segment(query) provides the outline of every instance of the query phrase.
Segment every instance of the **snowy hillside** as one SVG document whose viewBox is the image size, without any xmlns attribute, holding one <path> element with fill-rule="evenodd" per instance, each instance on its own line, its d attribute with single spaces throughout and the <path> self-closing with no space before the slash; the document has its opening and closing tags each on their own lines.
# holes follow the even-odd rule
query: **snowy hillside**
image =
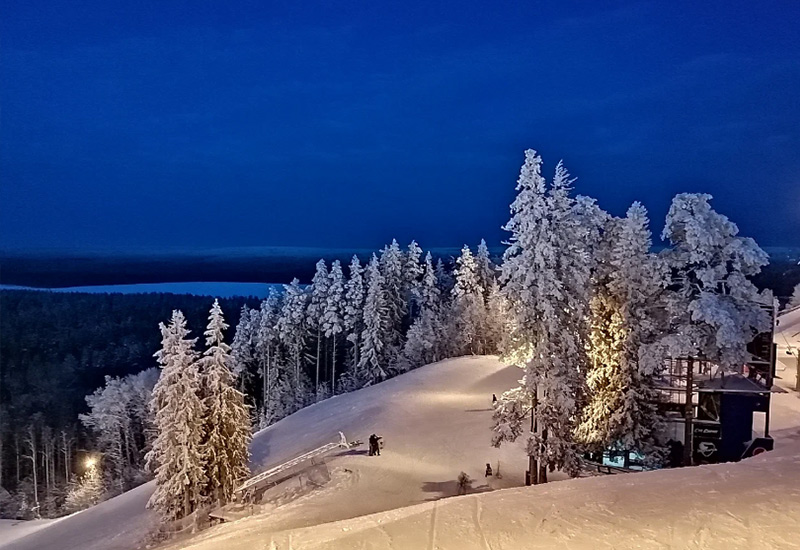
<svg viewBox="0 0 800 550">
<path fill-rule="evenodd" d="M 773 429 L 777 450 L 742 462 L 645 473 L 572 480 L 541 486 L 473 494 L 348 520 L 273 533 L 269 519 L 255 518 L 222 526 L 176 548 L 199 550 L 245 549 L 256 547 L 275 549 L 360 549 L 390 550 L 429 548 L 461 550 L 478 549 L 564 548 L 579 549 L 688 548 L 725 550 L 758 548 L 781 549 L 797 548 L 797 519 L 800 515 L 800 397 L 795 392 L 779 390 L 773 397 Z M 345 498 L 337 504 L 346 509 L 352 504 Z M 792 380 L 777 380 L 784 387 Z"/>
<path fill-rule="evenodd" d="M 494 469 L 500 460 L 503 480 L 491 479 L 491 488 L 521 486 L 526 462 L 521 447 L 508 446 L 498 449 L 490 448 L 491 398 L 517 383 L 520 369 L 503 367 L 496 359 L 488 357 L 465 357 L 427 366 L 372 387 L 333 398 L 302 410 L 255 435 L 252 447 L 253 471 L 258 471 L 338 438 L 337 431 L 342 430 L 350 440 L 367 438 L 373 431 L 385 438 L 385 450 L 381 457 L 366 457 L 366 446 L 328 462 L 332 475 L 331 481 L 322 489 L 283 506 L 262 517 L 251 518 L 234 524 L 268 532 L 340 520 L 415 504 L 457 493 L 456 478 L 462 469 L 476 480 L 475 487 L 483 486 L 485 463 L 491 462 Z M 76 548 L 87 550 L 129 549 L 135 547 L 152 524 L 153 514 L 143 509 L 153 485 L 147 484 L 0 548 L 38 550 Z"/>
<path fill-rule="evenodd" d="M 364 548 L 387 549 L 420 548 L 460 549 L 572 548 L 794 548 L 797 519 L 800 515 L 800 400 L 795 392 L 776 393 L 773 409 L 777 451 L 741 463 L 568 481 L 521 489 L 525 458 L 520 447 L 490 448 L 490 397 L 515 384 L 520 370 L 504 367 L 491 357 L 465 357 L 427 366 L 373 387 L 331 399 L 296 413 L 255 436 L 253 446 L 255 471 L 332 440 L 340 428 L 350 439 L 367 437 L 372 431 L 385 437 L 386 445 L 381 457 L 370 457 L 350 451 L 328 461 L 331 481 L 276 508 L 264 507 L 264 513 L 209 529 L 189 540 L 176 541 L 168 547 L 207 550 L 263 548 Z M 0 547 L 8 549 L 135 549 L 153 518 L 143 507 L 152 488 L 147 485 Z M 462 469 L 477 481 L 468 496 L 428 502 L 457 493 L 455 478 Z M 503 478 L 486 481 L 483 474 L 486 461 L 495 467 L 499 459 Z"/>
</svg>

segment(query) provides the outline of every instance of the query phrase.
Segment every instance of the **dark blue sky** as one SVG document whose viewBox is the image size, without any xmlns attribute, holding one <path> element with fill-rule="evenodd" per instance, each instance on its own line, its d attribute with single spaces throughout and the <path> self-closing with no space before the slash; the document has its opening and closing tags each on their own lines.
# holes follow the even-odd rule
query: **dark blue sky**
<svg viewBox="0 0 800 550">
<path fill-rule="evenodd" d="M 651 211 L 655 232 L 660 232 L 671 195 L 685 190 L 713 193 L 715 206 L 763 245 L 800 245 L 800 1 L 615 2 L 331 2 L 207 2 L 1 1 L 0 247 L 132 247 L 293 245 L 374 247 L 394 237 L 432 247 L 500 240 L 525 147 L 541 151 L 548 175 L 561 157 L 578 180 L 577 191 L 597 198 L 611 213 L 622 214 L 630 202 L 640 198 Z"/>
</svg>

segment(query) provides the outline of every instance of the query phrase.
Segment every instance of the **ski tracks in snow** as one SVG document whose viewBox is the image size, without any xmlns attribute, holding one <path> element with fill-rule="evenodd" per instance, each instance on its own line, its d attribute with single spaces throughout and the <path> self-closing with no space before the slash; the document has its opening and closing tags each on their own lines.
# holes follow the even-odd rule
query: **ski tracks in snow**
<svg viewBox="0 0 800 550">
<path fill-rule="evenodd" d="M 492 550 L 490 545 L 485 535 L 481 522 L 482 511 L 482 507 L 481 500 L 476 496 L 472 496 L 475 503 L 474 514 L 473 518 L 476 529 L 479 534 L 481 539 L 481 543 L 484 550 Z"/>
<path fill-rule="evenodd" d="M 431 522 L 429 530 L 428 550 L 435 550 L 435 543 L 437 528 L 437 517 L 439 501 L 434 501 L 431 514 Z"/>
</svg>

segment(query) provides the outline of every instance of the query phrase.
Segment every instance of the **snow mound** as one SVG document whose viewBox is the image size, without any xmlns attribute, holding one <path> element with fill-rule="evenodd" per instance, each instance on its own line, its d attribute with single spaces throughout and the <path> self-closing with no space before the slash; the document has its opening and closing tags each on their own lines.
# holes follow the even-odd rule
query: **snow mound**
<svg viewBox="0 0 800 550">
<path fill-rule="evenodd" d="M 144 508 L 153 490 L 153 483 L 148 483 L 91 508 L 51 522 L 28 535 L 11 541 L 0 540 L 0 547 L 4 550 L 30 549 L 97 550 L 132 550 L 155 523 L 155 515 Z"/>
<path fill-rule="evenodd" d="M 706 549 L 797 548 L 797 528 L 800 515 L 800 466 L 799 445 L 795 444 L 793 451 L 760 456 L 738 463 L 598 478 L 571 480 L 543 486 L 464 496 L 350 520 L 274 534 L 261 542 L 265 549 L 379 549 L 436 548 L 440 550 L 564 548 L 578 549 L 691 548 Z M 231 539 L 223 538 L 185 547 L 195 549 L 246 548 L 256 540 L 243 533 Z"/>
</svg>

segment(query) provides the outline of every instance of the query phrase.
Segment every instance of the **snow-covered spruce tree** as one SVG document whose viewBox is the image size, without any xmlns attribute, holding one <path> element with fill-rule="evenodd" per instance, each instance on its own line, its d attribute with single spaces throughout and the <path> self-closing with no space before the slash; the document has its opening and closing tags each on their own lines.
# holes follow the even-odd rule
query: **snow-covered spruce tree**
<svg viewBox="0 0 800 550">
<path fill-rule="evenodd" d="M 408 306 L 407 316 L 411 322 L 418 313 L 418 306 L 415 302 L 416 290 L 420 282 L 420 278 L 423 272 L 423 267 L 420 262 L 422 255 L 422 250 L 416 242 L 412 240 L 408 246 L 404 258 L 403 275 L 405 287 L 405 299 Z"/>
<path fill-rule="evenodd" d="M 654 372 L 644 368 L 638 359 L 651 351 L 646 347 L 660 335 L 658 315 L 661 295 L 667 283 L 667 273 L 664 264 L 650 250 L 652 244 L 646 209 L 637 202 L 630 207 L 625 218 L 608 220 L 602 244 L 594 254 L 598 264 L 594 274 L 595 291 L 590 308 L 591 329 L 589 338 L 591 363 L 587 378 L 587 400 L 575 435 L 587 450 L 596 451 L 612 448 L 638 451 L 657 461 L 659 445 L 656 436 L 660 425 L 653 382 Z"/>
<path fill-rule="evenodd" d="M 127 399 L 121 378 L 115 378 L 105 376 L 105 385 L 86 397 L 87 404 L 90 408 L 90 413 L 78 415 L 81 422 L 93 432 L 98 450 L 103 452 L 104 461 L 109 479 L 113 487 L 120 491 L 124 490 L 128 465 L 128 457 L 126 446 L 131 444 L 133 437 L 130 418 L 127 413 Z"/>
<path fill-rule="evenodd" d="M 486 348 L 484 352 L 494 354 L 498 353 L 502 342 L 508 329 L 508 306 L 498 281 L 495 279 L 490 283 L 486 303 L 486 315 L 484 321 L 484 333 Z"/>
<path fill-rule="evenodd" d="M 90 413 L 78 415 L 82 423 L 93 433 L 95 447 L 103 453 L 104 469 L 112 487 L 119 491 L 129 489 L 143 466 L 143 452 L 148 446 L 152 417 L 149 407 L 153 388 L 158 378 L 159 373 L 157 369 L 153 368 L 121 378 L 106 376 L 105 385 L 86 397 Z"/>
<path fill-rule="evenodd" d="M 468 246 L 464 245 L 460 257 L 456 261 L 455 282 L 452 292 L 452 310 L 450 322 L 454 324 L 454 334 L 458 353 L 482 354 L 485 350 L 484 341 L 484 321 L 486 314 L 484 294 L 484 290 L 481 286 L 477 263 Z"/>
<path fill-rule="evenodd" d="M 379 265 L 382 278 L 382 286 L 385 295 L 384 304 L 387 314 L 382 336 L 383 346 L 383 356 L 386 365 L 393 365 L 398 356 L 403 336 L 402 332 L 403 322 L 407 313 L 407 284 L 404 275 L 404 268 L 403 255 L 396 240 L 393 239 L 391 244 L 383 249 L 380 256 Z"/>
<path fill-rule="evenodd" d="M 359 361 L 360 336 L 363 330 L 363 311 L 365 295 L 364 278 L 364 270 L 358 257 L 354 255 L 349 267 L 350 276 L 346 284 L 345 297 L 345 306 L 343 324 L 347 341 L 351 343 L 351 348 L 349 364 L 349 370 L 354 370 Z"/>
<path fill-rule="evenodd" d="M 438 282 L 435 268 L 433 265 L 431 253 L 427 252 L 425 257 L 421 279 L 420 283 L 415 291 L 415 298 L 422 312 L 427 310 L 438 311 L 441 307 L 441 292 Z"/>
<path fill-rule="evenodd" d="M 438 286 L 430 252 L 426 256 L 421 280 L 414 292 L 414 299 L 420 312 L 409 328 L 401 356 L 400 365 L 400 370 L 404 371 L 437 361 L 442 357 L 443 352 L 440 290 Z"/>
<path fill-rule="evenodd" d="M 312 281 L 310 299 L 307 310 L 307 323 L 310 328 L 315 331 L 316 345 L 315 394 L 317 400 L 319 400 L 321 355 L 323 332 L 324 317 L 329 285 L 330 282 L 328 270 L 324 259 L 320 259 L 316 265 L 316 271 Z"/>
<path fill-rule="evenodd" d="M 528 440 L 528 453 L 538 464 L 532 474 L 542 482 L 545 468 L 552 470 L 559 468 L 571 475 L 576 475 L 579 467 L 578 450 L 573 434 L 581 400 L 588 361 L 586 352 L 588 295 L 590 273 L 592 266 L 589 237 L 598 234 L 584 225 L 598 224 L 599 212 L 591 201 L 573 199 L 570 195 L 572 181 L 560 162 L 557 167 L 552 185 L 548 191 L 540 170 L 541 158 L 529 149 L 516 186 L 518 194 L 511 206 L 512 217 L 505 228 L 513 234 L 504 256 L 500 279 L 509 308 L 513 338 L 505 355 L 526 368 L 521 388 L 504 393 L 494 415 L 495 445 L 523 434 L 521 411 L 532 408 L 537 428 Z"/>
<path fill-rule="evenodd" d="M 147 506 L 156 510 L 163 521 L 172 521 L 188 516 L 203 503 L 202 493 L 208 482 L 204 469 L 203 443 L 205 411 L 200 397 L 201 381 L 196 362 L 197 354 L 194 349 L 196 339 L 187 339 L 189 333 L 184 315 L 176 309 L 168 326 L 160 325 L 162 336 L 162 349 L 155 354 L 162 369 L 160 377 L 154 388 L 151 404 L 156 435 L 151 449 L 146 458 L 148 469 L 155 472 L 156 488 Z"/>
<path fill-rule="evenodd" d="M 215 504 L 229 501 L 237 485 L 249 475 L 249 446 L 251 435 L 248 409 L 244 401 L 244 395 L 236 389 L 230 367 L 231 361 L 230 348 L 224 341 L 224 332 L 227 328 L 219 302 L 215 300 L 209 315 L 209 322 L 205 332 L 207 348 L 199 362 L 203 383 L 205 440 L 202 448 L 204 467 L 207 481 L 203 492 L 205 497 Z"/>
<path fill-rule="evenodd" d="M 387 376 L 387 371 L 385 365 L 385 343 L 383 339 L 387 333 L 385 326 L 391 321 L 390 313 L 386 303 L 386 294 L 383 287 L 384 279 L 377 259 L 374 254 L 367 268 L 367 294 L 365 300 L 363 317 L 364 329 L 362 333 L 360 359 L 354 374 L 354 379 L 359 387 L 373 384 L 384 380 Z"/>
<path fill-rule="evenodd" d="M 305 406 L 308 398 L 306 377 L 303 371 L 303 353 L 308 335 L 308 331 L 306 311 L 308 302 L 308 294 L 301 288 L 298 280 L 294 278 L 290 285 L 284 285 L 284 298 L 280 314 L 276 324 L 279 338 L 284 348 L 288 365 L 285 369 L 286 387 L 290 390 L 282 393 L 284 414 L 289 414 Z"/>
<path fill-rule="evenodd" d="M 455 283 L 452 271 L 445 263 L 442 258 L 438 258 L 435 267 L 435 273 L 439 288 L 442 296 L 449 296 Z"/>
<path fill-rule="evenodd" d="M 264 428 L 271 424 L 282 416 L 278 400 L 275 399 L 275 387 L 278 382 L 279 372 L 277 361 L 279 341 L 277 325 L 281 309 L 282 294 L 272 289 L 267 298 L 261 303 L 258 316 L 259 322 L 255 340 L 255 347 L 261 380 L 261 408 L 259 412 L 259 427 Z"/>
<path fill-rule="evenodd" d="M 344 295 L 344 277 L 341 265 L 339 260 L 335 260 L 332 264 L 329 276 L 328 293 L 327 293 L 322 325 L 325 337 L 332 342 L 330 388 L 330 394 L 335 393 L 335 385 L 337 350 L 337 342 L 338 336 L 344 331 L 343 318 L 345 306 Z"/>
<path fill-rule="evenodd" d="M 99 503 L 105 492 L 102 475 L 95 458 L 90 460 L 84 473 L 75 481 L 69 484 L 65 500 L 63 506 L 63 512 L 70 514 L 82 510 L 86 509 Z"/>
<path fill-rule="evenodd" d="M 556 262 L 557 247 L 551 241 L 549 210 L 545 180 L 541 173 L 542 159 L 532 150 L 526 150 L 525 161 L 516 186 L 517 196 L 511 205 L 511 218 L 504 228 L 512 234 L 500 268 L 500 278 L 503 295 L 509 307 L 509 331 L 503 343 L 502 359 L 523 369 L 532 356 L 534 347 L 542 325 L 542 313 L 535 306 L 535 299 L 552 287 L 557 285 L 553 266 Z"/>
<path fill-rule="evenodd" d="M 253 321 L 256 316 L 256 312 L 245 305 L 243 305 L 241 310 L 240 319 L 235 331 L 234 339 L 231 345 L 232 349 L 232 358 L 233 362 L 232 371 L 238 382 L 240 391 L 244 391 L 246 386 L 252 377 L 252 369 L 255 363 L 254 347 L 253 347 L 256 328 Z"/>
<path fill-rule="evenodd" d="M 668 305 L 672 322 L 671 339 L 673 343 L 671 354 L 675 357 L 700 356 L 723 368 L 737 368 L 748 361 L 747 345 L 757 333 L 768 329 L 771 321 L 769 315 L 759 307 L 760 303 L 771 304 L 771 297 L 760 294 L 748 277 L 755 275 L 768 263 L 768 257 L 751 238 L 738 237 L 738 227 L 726 217 L 713 210 L 709 203 L 712 197 L 706 194 L 679 194 L 673 199 L 661 237 L 672 244 L 660 254 L 672 271 Z"/>
<path fill-rule="evenodd" d="M 475 257 L 476 269 L 480 286 L 484 291 L 484 298 L 488 300 L 489 291 L 494 283 L 497 279 L 497 268 L 491 259 L 488 247 L 484 239 L 480 240 Z"/>
<path fill-rule="evenodd" d="M 423 310 L 410 326 L 398 363 L 397 370 L 403 372 L 437 361 L 436 355 L 441 331 L 439 319 L 432 310 Z"/>
</svg>

